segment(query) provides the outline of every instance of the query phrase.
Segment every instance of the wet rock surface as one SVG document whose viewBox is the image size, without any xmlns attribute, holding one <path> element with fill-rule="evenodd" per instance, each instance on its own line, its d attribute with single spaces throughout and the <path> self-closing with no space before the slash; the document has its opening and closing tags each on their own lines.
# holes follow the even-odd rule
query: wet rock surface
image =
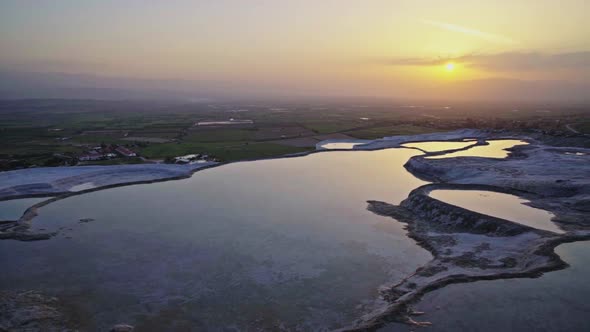
<svg viewBox="0 0 590 332">
<path fill-rule="evenodd" d="M 30 232 L 28 226 L 23 224 L 18 221 L 0 221 L 0 240 L 4 240 L 9 239 L 21 241 L 30 241 L 47 240 L 54 236 L 56 233 L 48 233 Z"/>
<path fill-rule="evenodd" d="M 587 211 L 587 204 L 590 193 L 590 159 L 584 158 L 590 150 L 577 147 L 578 155 L 565 154 L 572 149 L 545 146 L 541 142 L 530 139 L 530 145 L 515 147 L 509 157 L 501 160 L 475 157 L 428 159 L 428 154 L 411 158 L 405 166 L 414 175 L 434 183 L 415 189 L 399 206 L 377 201 L 368 201 L 368 209 L 377 214 L 390 217 L 407 225 L 408 234 L 420 245 L 432 253 L 435 258 L 399 284 L 382 286 L 380 297 L 390 304 L 362 317 L 344 331 L 366 331 L 375 330 L 388 322 L 400 322 L 417 326 L 426 326 L 430 323 L 414 321 L 412 306 L 418 302 L 424 294 L 449 284 L 508 278 L 537 277 L 546 272 L 566 268 L 567 264 L 553 250 L 559 244 L 590 239 L 590 219 Z M 475 212 L 434 199 L 428 195 L 433 189 L 488 190 L 512 194 L 531 200 L 529 205 L 547 210 L 555 214 L 554 221 L 564 230 L 565 234 L 558 234 Z"/>
<path fill-rule="evenodd" d="M 528 139 L 530 145 L 514 147 L 510 156 L 504 160 L 474 157 L 431 159 L 426 157 L 450 152 L 437 152 L 411 158 L 405 166 L 414 175 L 434 183 L 416 189 L 398 205 L 377 201 L 368 201 L 368 209 L 377 214 L 390 217 L 406 225 L 409 236 L 434 255 L 434 259 L 397 284 L 382 285 L 379 296 L 385 305 L 365 315 L 343 330 L 352 331 L 375 330 L 391 320 L 418 326 L 428 326 L 429 322 L 418 322 L 413 317 L 421 314 L 411 309 L 424 294 L 453 283 L 509 278 L 536 277 L 545 272 L 564 268 L 568 266 L 554 252 L 554 248 L 561 243 L 590 239 L 590 149 L 576 148 L 577 155 L 567 154 L 573 149 L 550 147 L 534 139 L 512 136 L 508 138 Z M 564 230 L 565 234 L 558 234 L 475 212 L 434 199 L 427 194 L 434 189 L 489 190 L 513 194 L 528 199 L 531 206 L 548 210 L 555 215 L 554 221 Z M 30 293 L 0 293 L 0 330 L 15 330 L 13 324 L 24 324 L 22 331 L 67 331 L 67 319 L 59 312 L 59 301 L 30 291 Z M 475 138 L 474 145 L 485 144 L 485 138 L 503 138 L 483 132 L 467 130 L 450 133 L 430 134 L 423 137 L 407 137 L 379 140 L 357 149 L 368 149 L 394 147 L 406 142 L 435 140 Z M 19 221 L 0 222 L 0 238 L 28 241 L 50 238 L 53 234 L 33 234 L 28 232 L 28 223 L 36 214 L 36 208 L 48 204 L 50 200 L 29 209 Z M 32 313 L 30 321 L 25 320 L 26 312 Z M 133 327 L 121 324 L 114 327 L 129 328 Z M 34 190 L 46 190 L 34 185 Z M 83 223 L 93 220 L 79 219 Z M 59 199 L 73 194 L 67 193 Z M 75 182 L 89 180 L 85 178 Z"/>
<path fill-rule="evenodd" d="M 57 332 L 78 331 L 75 325 L 65 313 L 60 302 L 57 298 L 47 296 L 37 292 L 31 291 L 25 292 L 0 292 L 0 331 L 12 331 L 27 332 L 40 331 Z"/>
<path fill-rule="evenodd" d="M 18 220 L 10 220 L 0 221 L 0 240 L 34 241 L 47 240 L 58 234 L 54 232 L 34 232 L 30 230 L 31 226 L 30 222 L 37 214 L 37 209 L 42 206 L 56 199 L 52 199 L 34 205 L 28 208 Z"/>
<path fill-rule="evenodd" d="M 111 328 L 110 332 L 130 332 L 134 331 L 134 327 L 130 325 L 126 324 L 117 324 Z"/>
</svg>

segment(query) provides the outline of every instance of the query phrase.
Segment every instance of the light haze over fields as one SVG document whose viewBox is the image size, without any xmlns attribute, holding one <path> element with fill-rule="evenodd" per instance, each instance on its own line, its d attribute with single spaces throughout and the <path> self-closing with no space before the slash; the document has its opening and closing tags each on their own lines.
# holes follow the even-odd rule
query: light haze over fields
<svg viewBox="0 0 590 332">
<path fill-rule="evenodd" d="M 60 97 L 118 98 L 157 97 L 207 98 L 214 97 L 359 96 L 424 99 L 503 100 L 507 99 L 588 101 L 590 86 L 590 45 L 588 17 L 590 2 L 586 0 L 521 0 L 517 1 L 419 0 L 285 0 L 147 1 L 131 0 L 64 1 L 3 0 L 0 5 L 0 98 Z"/>
</svg>

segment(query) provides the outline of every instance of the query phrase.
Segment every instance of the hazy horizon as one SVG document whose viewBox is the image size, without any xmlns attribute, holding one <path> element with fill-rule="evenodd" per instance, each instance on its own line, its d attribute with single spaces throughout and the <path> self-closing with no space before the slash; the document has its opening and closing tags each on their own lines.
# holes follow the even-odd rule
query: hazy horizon
<svg viewBox="0 0 590 332">
<path fill-rule="evenodd" d="M 94 1 L 78 2 L 61 0 L 49 2 L 21 1 L 3 1 L 0 8 L 0 98 L 176 98 L 287 97 L 369 97 L 409 99 L 555 101 L 590 102 L 590 41 L 584 28 L 589 5 L 584 0 L 497 2 L 445 1 L 321 1 L 257 1 L 223 0 L 214 2 L 177 0 L 164 2 L 128 1 Z"/>
</svg>

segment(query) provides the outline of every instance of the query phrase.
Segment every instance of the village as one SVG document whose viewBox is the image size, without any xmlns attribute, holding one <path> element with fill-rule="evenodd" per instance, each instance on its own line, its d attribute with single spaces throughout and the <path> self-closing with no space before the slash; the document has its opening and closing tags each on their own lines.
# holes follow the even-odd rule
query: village
<svg viewBox="0 0 590 332">
<path fill-rule="evenodd" d="M 319 141 L 330 139 L 373 139 L 390 136 L 429 133 L 466 128 L 486 130 L 506 130 L 531 135 L 546 135 L 556 141 L 573 141 L 590 134 L 590 121 L 581 108 L 576 106 L 558 107 L 550 105 L 476 105 L 456 103 L 449 106 L 421 106 L 377 105 L 359 108 L 343 105 L 317 105 L 297 104 L 283 107 L 242 104 L 208 104 L 170 105 L 165 112 L 143 102 L 117 103 L 113 102 L 79 101 L 70 105 L 66 102 L 58 103 L 55 110 L 46 111 L 44 101 L 20 101 L 0 105 L 0 121 L 10 125 L 0 127 L 0 171 L 36 167 L 45 167 L 155 163 L 192 163 L 202 160 L 218 160 L 224 162 L 259 159 L 306 152 L 313 149 Z M 96 120 L 88 110 L 100 108 L 100 119 Z M 125 109 L 144 109 L 138 113 L 126 112 Z M 39 112 L 43 112 L 43 123 L 39 123 Z M 18 122 L 11 120 L 18 113 Z"/>
<path fill-rule="evenodd" d="M 66 154 L 55 153 L 53 156 L 54 162 L 64 166 L 78 166 L 104 164 L 104 163 L 111 164 L 146 163 L 186 164 L 201 163 L 211 161 L 219 161 L 218 159 L 209 155 L 199 153 L 167 158 L 163 160 L 153 160 L 142 157 L 129 146 L 113 144 L 101 144 L 101 145 L 89 148 L 81 154 L 68 153 Z"/>
<path fill-rule="evenodd" d="M 82 162 L 88 161 L 92 161 L 105 160 L 117 158 L 126 158 L 137 157 L 137 153 L 123 146 L 113 145 L 107 145 L 103 144 L 103 145 L 95 147 L 89 150 L 85 153 L 77 157 L 78 160 Z"/>
</svg>

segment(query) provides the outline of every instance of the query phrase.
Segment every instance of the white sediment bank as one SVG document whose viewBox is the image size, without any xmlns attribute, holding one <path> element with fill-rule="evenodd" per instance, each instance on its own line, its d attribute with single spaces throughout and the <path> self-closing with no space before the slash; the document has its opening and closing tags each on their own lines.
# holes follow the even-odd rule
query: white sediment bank
<svg viewBox="0 0 590 332">
<path fill-rule="evenodd" d="M 443 133 L 389 137 L 351 146 L 351 150 L 373 150 L 399 147 L 409 142 L 448 141 L 463 142 L 467 139 L 474 139 L 474 146 L 484 145 L 486 140 L 514 138 L 527 140 L 530 144 L 515 147 L 505 159 L 484 158 L 480 155 L 436 159 L 430 157 L 447 153 L 436 149 L 424 154 L 412 157 L 405 165 L 406 169 L 422 180 L 434 182 L 415 189 L 398 206 L 380 201 L 369 201 L 369 210 L 381 216 L 388 216 L 406 225 L 409 236 L 433 254 L 433 259 L 400 282 L 381 286 L 377 303 L 383 304 L 343 329 L 349 331 L 372 331 L 393 319 L 415 325 L 427 325 L 415 321 L 410 317 L 415 313 L 411 307 L 426 293 L 449 284 L 479 280 L 538 276 L 545 272 L 563 268 L 567 266 L 552 250 L 560 243 L 590 239 L 590 229 L 587 220 L 590 203 L 588 149 L 551 147 L 528 137 L 466 129 Z M 112 185 L 163 180 L 188 176 L 197 169 L 213 165 L 213 163 L 180 165 L 138 165 L 31 169 L 0 173 L 0 198 L 31 195 L 66 193 L 90 186 L 102 187 Z M 433 190 L 491 190 L 521 196 L 529 201 L 527 205 L 549 211 L 555 215 L 553 219 L 564 232 L 557 233 L 512 221 L 476 212 L 435 199 L 428 194 Z M 24 240 L 49 238 L 34 238 L 24 232 L 16 234 Z M 318 151 L 324 145 L 335 141 L 318 142 Z M 469 149 L 468 145 L 457 150 Z"/>
<path fill-rule="evenodd" d="M 86 166 L 33 168 L 3 172 L 0 173 L 0 200 L 21 197 L 39 195 L 52 195 L 83 190 L 130 183 L 155 181 L 175 178 L 188 177 L 196 170 L 214 165 L 215 161 L 185 165 L 163 164 L 120 165 L 106 166 Z"/>
</svg>

